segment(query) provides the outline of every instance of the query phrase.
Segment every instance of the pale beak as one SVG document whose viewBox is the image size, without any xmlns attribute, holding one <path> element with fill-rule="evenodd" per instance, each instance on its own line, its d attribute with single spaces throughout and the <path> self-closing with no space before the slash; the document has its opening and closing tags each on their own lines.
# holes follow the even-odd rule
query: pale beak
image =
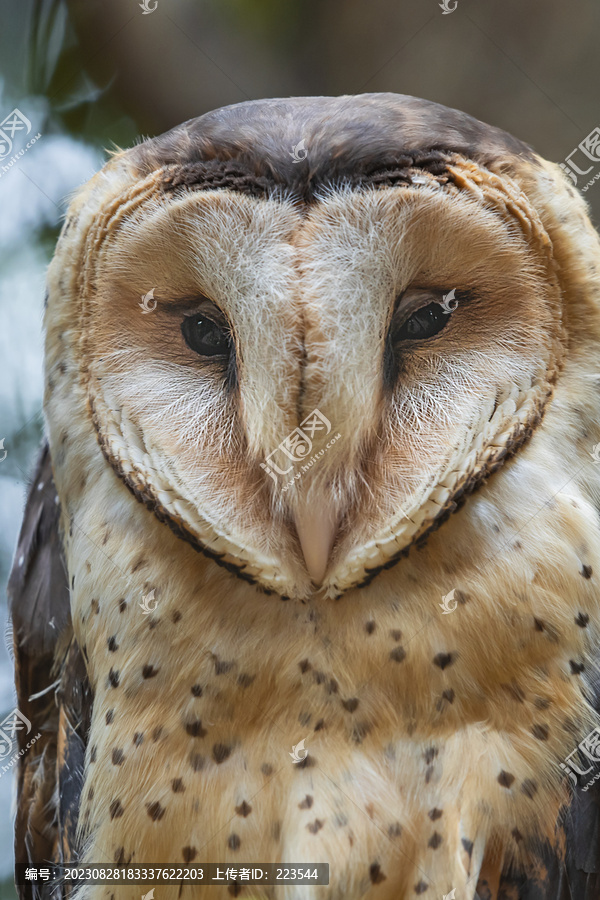
<svg viewBox="0 0 600 900">
<path fill-rule="evenodd" d="M 339 518 L 333 508 L 325 502 L 317 503 L 311 506 L 306 506 L 296 512 L 294 516 L 295 525 L 307 569 L 313 583 L 318 586 L 323 581 L 331 552 L 338 529 Z"/>
</svg>

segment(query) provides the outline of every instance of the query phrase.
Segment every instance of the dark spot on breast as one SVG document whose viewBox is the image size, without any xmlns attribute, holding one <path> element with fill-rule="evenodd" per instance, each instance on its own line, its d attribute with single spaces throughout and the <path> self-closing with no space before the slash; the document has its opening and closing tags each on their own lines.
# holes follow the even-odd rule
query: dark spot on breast
<svg viewBox="0 0 600 900">
<path fill-rule="evenodd" d="M 511 833 L 515 841 L 520 842 L 524 839 L 520 831 L 516 828 L 514 828 Z"/>
<path fill-rule="evenodd" d="M 389 838 L 396 838 L 400 836 L 402 832 L 402 828 L 400 823 L 396 822 L 389 825 L 387 831 Z"/>
<path fill-rule="evenodd" d="M 580 612 L 575 619 L 576 624 L 580 627 L 583 628 L 587 627 L 589 620 L 589 614 Z"/>
<path fill-rule="evenodd" d="M 434 759 L 438 754 L 438 749 L 434 747 L 430 747 L 425 750 L 423 755 L 425 761 L 428 765 L 432 763 Z"/>
<path fill-rule="evenodd" d="M 114 853 L 114 862 L 118 865 L 127 865 L 126 860 L 124 847 L 122 846 L 116 849 Z"/>
<path fill-rule="evenodd" d="M 163 732 L 162 726 L 156 726 L 152 731 L 151 736 L 154 743 L 158 742 Z"/>
<path fill-rule="evenodd" d="M 514 701 L 521 703 L 525 701 L 525 693 L 521 687 L 517 684 L 513 682 L 509 683 L 504 683 L 500 685 Z"/>
<path fill-rule="evenodd" d="M 386 879 L 385 874 L 381 871 L 381 867 L 379 863 L 375 862 L 370 865 L 369 870 L 369 876 L 372 884 L 378 884 Z"/>
<path fill-rule="evenodd" d="M 425 776 L 425 782 L 428 784 L 430 781 L 434 771 L 434 767 L 433 766 L 429 766 L 426 771 Z"/>
<path fill-rule="evenodd" d="M 592 577 L 593 571 L 592 566 L 583 564 L 580 575 L 581 574 L 584 578 L 588 579 Z"/>
<path fill-rule="evenodd" d="M 352 740 L 356 743 L 361 743 L 365 736 L 371 731 L 371 727 L 370 723 L 364 721 L 355 724 L 352 728 L 351 736 Z"/>
<path fill-rule="evenodd" d="M 217 658 L 215 658 L 214 662 L 216 675 L 228 674 L 234 666 L 233 662 L 224 661 Z"/>
<path fill-rule="evenodd" d="M 264 763 L 261 767 L 261 773 L 266 777 L 267 777 L 271 776 L 273 772 L 273 768 L 270 764 L 266 763 Z"/>
<path fill-rule="evenodd" d="M 403 647 L 395 647 L 390 653 L 390 659 L 395 662 L 399 663 L 403 661 L 406 657 L 406 652 Z"/>
<path fill-rule="evenodd" d="M 213 746 L 213 752 L 212 750 L 213 757 L 216 763 L 220 764 L 226 760 L 230 756 L 231 752 L 231 747 L 220 743 L 218 743 Z"/>
<path fill-rule="evenodd" d="M 125 599 L 121 599 L 119 602 L 118 606 L 120 614 L 121 613 L 123 613 L 127 607 L 127 603 Z"/>
<path fill-rule="evenodd" d="M 394 641 L 400 641 L 402 637 L 402 631 L 397 629 L 395 629 L 390 631 L 390 635 Z"/>
<path fill-rule="evenodd" d="M 337 693 L 339 688 L 337 681 L 335 679 L 331 678 L 329 681 L 328 687 L 327 689 L 329 694 Z"/>
<path fill-rule="evenodd" d="M 137 559 L 133 565 L 131 569 L 132 573 L 136 572 L 141 566 L 145 564 L 145 560 L 144 560 L 143 556 Z"/>
<path fill-rule="evenodd" d="M 154 821 L 159 821 L 164 816 L 166 809 L 157 801 L 152 803 L 146 804 L 147 812 L 150 818 Z"/>
<path fill-rule="evenodd" d="M 315 819 L 315 821 L 306 825 L 307 829 L 310 833 L 315 834 L 323 827 L 323 823 L 320 819 Z"/>
<path fill-rule="evenodd" d="M 444 811 L 438 808 L 434 808 L 428 812 L 428 814 L 429 818 L 433 821 L 435 821 L 441 817 Z"/>
<path fill-rule="evenodd" d="M 466 838 L 462 838 L 461 842 L 464 849 L 470 858 L 472 854 L 473 848 L 474 845 L 472 841 Z"/>
<path fill-rule="evenodd" d="M 451 653 L 438 653 L 433 659 L 434 664 L 443 670 L 447 667 L 452 664 L 455 658 L 455 654 Z"/>
<path fill-rule="evenodd" d="M 295 769 L 301 769 L 313 767 L 316 765 L 316 759 L 308 753 L 305 758 L 299 763 L 295 765 Z"/>
<path fill-rule="evenodd" d="M 111 709 L 107 711 L 105 719 L 106 723 L 106 724 L 110 724 L 113 722 L 114 718 L 114 709 Z"/>
<path fill-rule="evenodd" d="M 365 627 L 366 632 L 370 635 L 375 631 L 376 625 L 375 621 L 371 620 L 370 620 L 366 622 Z"/>
<path fill-rule="evenodd" d="M 572 674 L 577 675 L 584 671 L 585 667 L 583 663 L 580 663 L 573 660 L 569 660 L 570 669 Z"/>
<path fill-rule="evenodd" d="M 121 765 L 125 758 L 124 753 L 122 749 L 112 749 L 112 761 L 113 765 Z"/>
<path fill-rule="evenodd" d="M 171 781 L 171 786 L 174 793 L 184 793 L 185 789 L 182 778 L 176 778 Z"/>
<path fill-rule="evenodd" d="M 299 662 L 299 667 L 303 675 L 305 673 L 312 668 L 311 663 L 307 660 L 309 659 L 303 659 L 303 660 Z"/>
<path fill-rule="evenodd" d="M 538 618 L 534 617 L 534 626 L 536 631 L 542 632 L 545 630 L 546 624 L 544 621 Z"/>
<path fill-rule="evenodd" d="M 182 614 L 180 611 L 176 610 L 171 614 L 171 621 L 175 624 L 177 624 L 182 618 Z"/>
<path fill-rule="evenodd" d="M 451 688 L 445 689 L 442 693 L 442 699 L 447 701 L 449 704 L 453 704 L 455 697 L 455 691 Z"/>
<path fill-rule="evenodd" d="M 143 733 L 136 732 L 134 735 L 133 741 L 136 746 L 138 746 L 142 744 L 144 737 Z"/>
<path fill-rule="evenodd" d="M 189 759 L 191 768 L 197 772 L 202 770 L 204 766 L 205 762 L 204 758 L 201 754 L 195 753 L 191 753 Z"/>
<path fill-rule="evenodd" d="M 503 770 L 502 769 L 497 779 L 500 785 L 506 788 L 510 788 L 513 783 L 515 779 L 514 775 Z"/>
<path fill-rule="evenodd" d="M 238 884 L 237 881 L 228 885 L 228 893 L 235 897 L 239 896 L 242 890 L 242 885 Z"/>
<path fill-rule="evenodd" d="M 116 652 L 118 648 L 117 639 L 116 641 L 116 636 L 112 636 L 108 638 L 107 644 L 108 646 L 108 650 L 112 652 Z"/>
<path fill-rule="evenodd" d="M 196 858 L 197 854 L 197 848 L 189 846 L 182 847 L 182 857 L 184 862 L 188 863 L 192 861 Z"/>
<path fill-rule="evenodd" d="M 98 747 L 94 746 L 91 748 L 90 755 L 90 763 L 95 763 L 97 758 L 97 748 Z"/>
<path fill-rule="evenodd" d="M 193 737 L 203 737 L 208 733 L 202 726 L 201 720 L 197 719 L 185 724 L 185 730 L 187 734 Z"/>
<path fill-rule="evenodd" d="M 252 684 L 255 679 L 255 675 L 251 675 L 247 673 L 242 673 L 238 676 L 237 683 L 243 688 L 247 688 Z"/>
<path fill-rule="evenodd" d="M 313 803 L 313 797 L 307 794 L 304 799 L 297 805 L 301 809 L 308 809 L 312 807 Z"/>
<path fill-rule="evenodd" d="M 528 798 L 532 799 L 537 792 L 537 785 L 535 781 L 531 779 L 525 779 L 521 786 L 521 792 L 525 794 Z"/>
<path fill-rule="evenodd" d="M 109 809 L 110 815 L 111 820 L 122 816 L 124 811 L 121 803 L 119 799 L 116 799 L 111 802 Z"/>
<path fill-rule="evenodd" d="M 319 671 L 314 671 L 313 673 L 313 677 L 316 683 L 318 684 L 322 684 L 327 680 L 327 676 L 323 672 Z"/>
<path fill-rule="evenodd" d="M 237 834 L 231 834 L 228 839 L 228 846 L 230 849 L 235 851 L 238 850 L 241 845 L 241 840 Z"/>
<path fill-rule="evenodd" d="M 311 719 L 311 714 L 306 712 L 301 712 L 298 717 L 298 720 L 301 725 L 306 726 L 308 725 Z"/>
<path fill-rule="evenodd" d="M 342 701 L 342 705 L 348 712 L 352 713 L 358 708 L 359 702 L 358 698 L 355 697 Z"/>
<path fill-rule="evenodd" d="M 314 731 L 316 732 L 324 728 L 325 726 L 325 720 L 323 719 L 319 719 L 317 723 L 315 724 Z"/>
<path fill-rule="evenodd" d="M 545 741 L 548 740 L 549 732 L 549 726 L 545 724 L 534 724 L 532 728 L 532 734 L 536 739 Z"/>
<path fill-rule="evenodd" d="M 244 800 L 241 804 L 235 807 L 236 814 L 243 817 L 247 817 L 251 813 L 252 809 L 249 803 Z"/>
<path fill-rule="evenodd" d="M 120 678 L 119 672 L 111 668 L 109 672 L 108 679 L 108 683 L 111 687 L 116 688 L 119 686 Z"/>
<path fill-rule="evenodd" d="M 441 835 L 436 831 L 430 838 L 428 842 L 428 847 L 435 849 L 439 848 L 443 840 Z"/>
<path fill-rule="evenodd" d="M 424 893 L 428 888 L 428 884 L 421 880 L 418 884 L 415 885 L 414 890 L 415 894 L 420 895 Z"/>
<path fill-rule="evenodd" d="M 150 664 L 144 664 L 142 671 L 142 677 L 145 679 L 153 678 L 157 675 L 159 670 Z"/>
<path fill-rule="evenodd" d="M 203 693 L 203 689 L 200 684 L 196 684 L 192 686 L 191 691 L 192 695 L 196 697 L 201 697 Z"/>
</svg>

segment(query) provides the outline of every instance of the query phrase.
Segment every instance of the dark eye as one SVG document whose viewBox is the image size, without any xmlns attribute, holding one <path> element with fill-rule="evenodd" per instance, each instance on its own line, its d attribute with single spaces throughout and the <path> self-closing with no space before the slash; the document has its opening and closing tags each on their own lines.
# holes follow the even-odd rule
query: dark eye
<svg viewBox="0 0 600 900">
<path fill-rule="evenodd" d="M 394 341 L 417 340 L 429 338 L 441 331 L 451 318 L 444 311 L 440 303 L 434 302 L 417 310 L 394 331 L 393 336 Z"/>
<path fill-rule="evenodd" d="M 231 337 L 228 329 L 224 326 L 201 314 L 185 316 L 181 325 L 182 334 L 188 346 L 198 354 L 209 357 L 222 356 L 228 356 L 231 348 Z"/>
</svg>

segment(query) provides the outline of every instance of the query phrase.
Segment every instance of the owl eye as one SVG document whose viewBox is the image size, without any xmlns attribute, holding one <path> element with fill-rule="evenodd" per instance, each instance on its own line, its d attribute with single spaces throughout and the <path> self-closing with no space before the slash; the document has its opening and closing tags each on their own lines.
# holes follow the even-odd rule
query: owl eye
<svg viewBox="0 0 600 900">
<path fill-rule="evenodd" d="M 228 329 L 204 315 L 197 314 L 184 317 L 180 327 L 186 343 L 192 350 L 200 355 L 208 357 L 214 357 L 218 356 L 225 357 L 229 355 L 231 347 L 231 337 Z"/>
<path fill-rule="evenodd" d="M 441 331 L 449 321 L 450 316 L 445 313 L 439 302 L 434 302 L 417 310 L 396 329 L 393 335 L 394 341 L 420 340 L 432 337 Z"/>
</svg>

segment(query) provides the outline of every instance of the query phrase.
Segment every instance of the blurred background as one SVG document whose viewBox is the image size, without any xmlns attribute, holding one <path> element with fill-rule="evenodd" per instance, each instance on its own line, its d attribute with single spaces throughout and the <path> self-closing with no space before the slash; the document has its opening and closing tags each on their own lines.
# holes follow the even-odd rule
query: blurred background
<svg viewBox="0 0 600 900">
<path fill-rule="evenodd" d="M 389 91 L 416 95 L 460 109 L 517 135 L 550 160 L 561 162 L 600 124 L 598 78 L 599 2 L 591 0 L 443 0 L 367 0 L 0 0 L 0 436 L 0 637 L 6 630 L 6 584 L 23 509 L 26 487 L 42 434 L 42 312 L 45 272 L 70 194 L 102 165 L 106 149 L 127 146 L 213 108 L 254 98 Z M 16 897 L 12 881 L 13 775 L 0 776 L 0 900 Z M 0 722 L 15 706 L 9 634 L 0 644 Z M 600 168 L 578 150 L 572 161 L 590 174 L 578 177 L 578 188 L 584 187 Z M 584 192 L 596 224 L 600 219 L 600 180 Z"/>
</svg>

